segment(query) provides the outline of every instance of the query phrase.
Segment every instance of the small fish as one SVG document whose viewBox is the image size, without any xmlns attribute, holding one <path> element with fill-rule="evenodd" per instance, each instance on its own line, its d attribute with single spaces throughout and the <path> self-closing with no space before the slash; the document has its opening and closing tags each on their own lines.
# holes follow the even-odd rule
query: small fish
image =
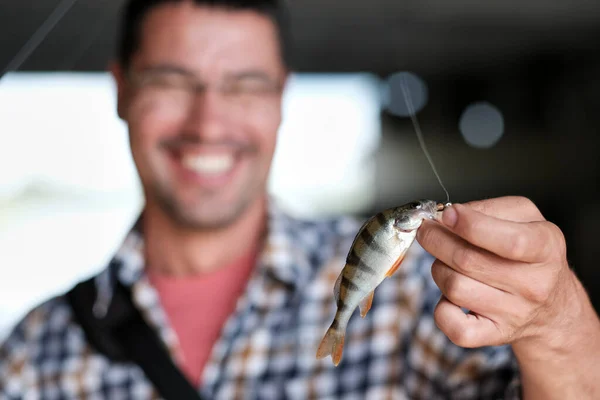
<svg viewBox="0 0 600 400">
<path fill-rule="evenodd" d="M 334 364 L 339 365 L 342 355 L 347 324 L 357 305 L 360 309 L 360 315 L 364 318 L 371 307 L 375 289 L 386 277 L 390 277 L 399 267 L 405 255 L 415 239 L 417 231 L 421 224 L 423 219 L 434 219 L 437 212 L 443 210 L 447 206 L 431 200 L 419 200 L 397 207 L 388 209 L 378 213 L 365 222 L 359 230 L 348 253 L 345 266 L 338 277 L 334 287 L 334 294 L 337 305 L 337 312 L 318 349 L 317 355 L 319 359 L 331 354 Z"/>
</svg>

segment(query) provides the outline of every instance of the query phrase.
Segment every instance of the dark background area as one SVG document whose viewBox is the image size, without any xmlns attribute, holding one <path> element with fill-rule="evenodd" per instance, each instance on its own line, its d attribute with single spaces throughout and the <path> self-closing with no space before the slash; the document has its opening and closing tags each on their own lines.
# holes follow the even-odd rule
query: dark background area
<svg viewBox="0 0 600 400">
<path fill-rule="evenodd" d="M 600 1 L 516 0 L 493 1 L 373 0 L 303 0 L 291 2 L 296 49 L 295 60 L 298 72 L 372 72 L 383 78 L 399 71 L 413 71 L 428 85 L 428 103 L 418 116 L 430 152 L 454 202 L 508 195 L 522 195 L 531 198 L 548 218 L 562 228 L 567 240 L 569 260 L 590 292 L 596 308 L 600 310 L 600 272 L 596 264 L 600 251 L 596 240 L 600 217 L 600 203 L 598 199 L 600 108 Z M 123 0 L 78 0 L 19 69 L 23 71 L 103 71 L 113 53 L 118 14 Z M 409 118 L 396 117 L 382 111 L 383 143 L 376 157 L 378 169 L 378 200 L 373 210 L 421 198 L 445 199 L 419 145 Z M 0 5 L 0 66 L 4 68 L 58 4 L 69 5 L 70 1 L 44 0 L 3 0 Z M 471 148 L 463 139 L 458 128 L 459 119 L 466 106 L 477 101 L 488 101 L 501 110 L 504 117 L 504 136 L 492 149 Z"/>
</svg>

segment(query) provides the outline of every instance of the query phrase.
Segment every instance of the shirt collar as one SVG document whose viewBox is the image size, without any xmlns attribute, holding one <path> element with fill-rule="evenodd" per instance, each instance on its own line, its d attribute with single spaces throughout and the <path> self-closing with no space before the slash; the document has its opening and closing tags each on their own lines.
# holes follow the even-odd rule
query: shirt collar
<svg viewBox="0 0 600 400">
<path fill-rule="evenodd" d="M 274 198 L 268 198 L 267 226 L 266 237 L 257 262 L 257 266 L 253 276 L 258 277 L 260 281 L 271 279 L 284 285 L 290 289 L 295 289 L 307 284 L 315 271 L 315 264 L 314 259 L 323 233 L 317 229 L 309 230 L 304 229 L 309 222 L 299 220 L 286 213 Z M 144 242 L 141 230 L 140 217 L 126 236 L 107 268 L 99 274 L 96 281 L 98 290 L 97 309 L 102 310 L 107 308 L 112 296 L 112 283 L 115 279 L 127 286 L 133 286 L 145 276 Z"/>
<path fill-rule="evenodd" d="M 292 287 L 296 287 L 306 282 L 312 274 L 313 270 L 311 259 L 317 249 L 305 240 L 310 233 L 302 228 L 306 224 L 286 213 L 275 201 L 271 200 L 269 206 L 267 236 L 261 252 L 257 267 L 267 276 Z"/>
</svg>

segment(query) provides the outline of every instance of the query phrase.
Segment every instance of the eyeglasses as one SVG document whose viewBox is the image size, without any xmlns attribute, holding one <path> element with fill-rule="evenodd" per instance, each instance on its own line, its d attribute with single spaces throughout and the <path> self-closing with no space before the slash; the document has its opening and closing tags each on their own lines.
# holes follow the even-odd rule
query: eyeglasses
<svg viewBox="0 0 600 400">
<path fill-rule="evenodd" d="M 271 100 L 281 93 L 282 85 L 278 82 L 261 73 L 255 72 L 243 73 L 227 79 L 215 85 L 208 84 L 185 72 L 174 70 L 151 69 L 136 73 L 132 71 L 127 75 L 140 95 L 154 98 L 155 100 L 176 101 L 188 104 L 192 103 L 196 96 L 209 90 L 216 91 L 229 106 L 242 106 L 246 108 L 255 105 L 259 105 Z"/>
</svg>

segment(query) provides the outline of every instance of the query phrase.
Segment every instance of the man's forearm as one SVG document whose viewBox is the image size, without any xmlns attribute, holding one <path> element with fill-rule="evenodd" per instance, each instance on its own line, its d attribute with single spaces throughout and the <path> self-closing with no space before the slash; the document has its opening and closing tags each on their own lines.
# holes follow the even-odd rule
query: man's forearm
<svg viewBox="0 0 600 400">
<path fill-rule="evenodd" d="M 570 300 L 580 305 L 570 324 L 570 328 L 564 332 L 564 336 L 551 338 L 542 341 L 518 344 L 513 347 L 520 366 L 524 399 L 600 399 L 600 321 L 581 285 L 577 281 L 579 298 Z"/>
</svg>

